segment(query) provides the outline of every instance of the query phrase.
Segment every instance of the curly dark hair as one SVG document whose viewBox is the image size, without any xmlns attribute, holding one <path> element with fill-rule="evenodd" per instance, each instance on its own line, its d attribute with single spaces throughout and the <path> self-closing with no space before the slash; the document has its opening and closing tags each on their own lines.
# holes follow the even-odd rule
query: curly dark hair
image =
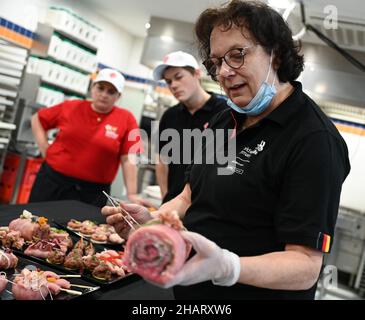
<svg viewBox="0 0 365 320">
<path fill-rule="evenodd" d="M 304 64 L 303 55 L 299 54 L 301 47 L 301 42 L 293 42 L 291 30 L 280 14 L 262 2 L 254 1 L 249 1 L 233 0 L 228 3 L 218 8 L 210 8 L 201 13 L 195 25 L 195 31 L 198 42 L 200 55 L 203 61 L 209 57 L 210 53 L 210 38 L 213 28 L 217 26 L 222 26 L 224 30 L 228 30 L 234 26 L 249 31 L 253 39 L 252 40 L 262 46 L 269 55 L 273 49 L 275 57 L 274 63 L 279 67 L 277 71 L 278 77 L 281 82 L 293 81 L 297 78 L 303 70 Z"/>
</svg>

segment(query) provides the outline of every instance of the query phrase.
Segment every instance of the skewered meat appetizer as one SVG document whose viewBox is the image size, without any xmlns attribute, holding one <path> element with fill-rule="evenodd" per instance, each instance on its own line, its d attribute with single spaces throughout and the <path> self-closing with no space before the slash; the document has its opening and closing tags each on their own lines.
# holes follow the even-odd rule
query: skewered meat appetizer
<svg viewBox="0 0 365 320">
<path fill-rule="evenodd" d="M 54 250 L 48 255 L 47 260 L 48 262 L 54 264 L 58 264 L 60 265 L 64 263 L 65 262 L 66 254 L 63 252 L 59 250 Z"/>
<path fill-rule="evenodd" d="M 104 243 L 108 240 L 108 236 L 104 233 L 93 233 L 91 236 L 91 238 L 94 242 L 99 243 Z"/>
<path fill-rule="evenodd" d="M 0 270 L 15 268 L 16 267 L 18 262 L 18 258 L 9 250 L 8 249 L 6 250 L 0 250 Z"/>
<path fill-rule="evenodd" d="M 86 256 L 93 255 L 95 252 L 95 250 L 93 245 L 90 241 L 84 249 L 84 256 Z"/>
<path fill-rule="evenodd" d="M 71 288 L 71 284 L 70 282 L 66 280 L 61 278 L 60 276 L 55 273 L 51 271 L 44 271 L 43 274 L 46 278 L 47 279 L 49 288 L 53 287 L 55 289 L 58 291 L 60 291 L 60 288 L 69 289 Z M 57 289 L 55 286 L 55 285 L 59 287 L 58 290 Z M 55 293 L 52 291 L 51 289 L 52 293 Z"/>
<path fill-rule="evenodd" d="M 123 253 L 121 252 L 117 252 L 113 250 L 106 250 L 100 253 L 96 253 L 95 255 L 83 257 L 84 267 L 91 271 L 92 275 L 96 278 L 103 280 L 109 280 L 116 276 L 117 277 L 124 277 L 126 268 L 123 263 L 122 259 Z"/>
<path fill-rule="evenodd" d="M 108 232 L 110 233 L 109 229 L 107 224 L 100 224 L 95 228 L 94 232 L 91 236 L 91 239 L 95 241 L 97 243 L 105 243 L 108 239 Z"/>
<path fill-rule="evenodd" d="M 85 220 L 81 222 L 81 221 L 75 219 L 72 219 L 67 223 L 67 227 L 75 231 L 80 231 L 80 229 L 84 227 L 85 228 L 89 227 L 94 228 L 96 227 L 96 223 L 90 220 Z"/>
<path fill-rule="evenodd" d="M 85 225 L 87 226 L 82 226 L 79 230 L 79 232 L 83 235 L 87 236 L 91 236 L 94 232 L 95 228 L 95 226 Z"/>
<path fill-rule="evenodd" d="M 85 240 L 82 238 L 75 244 L 74 249 L 79 249 L 83 252 L 87 245 L 87 241 L 83 241 Z"/>
<path fill-rule="evenodd" d="M 49 291 L 47 278 L 44 276 L 43 272 L 31 271 L 27 269 L 22 269 L 21 274 L 15 277 L 14 282 L 12 286 L 12 294 L 16 300 L 45 300 L 50 291 Z"/>
<path fill-rule="evenodd" d="M 23 252 L 27 255 L 36 257 L 44 259 L 47 259 L 49 255 L 53 252 L 54 244 L 50 242 L 44 240 L 40 240 L 40 241 L 33 243 Z"/>
<path fill-rule="evenodd" d="M 17 219 L 11 221 L 9 225 L 9 229 L 12 230 L 19 231 L 21 235 L 25 240 L 30 241 L 34 238 L 39 239 L 48 239 L 50 230 L 50 226 L 49 225 L 46 218 L 42 217 L 33 216 L 29 211 L 24 210 L 23 214 Z"/>
<path fill-rule="evenodd" d="M 191 248 L 180 235 L 180 232 L 183 228 L 178 216 L 173 213 L 169 213 L 159 217 L 159 219 L 153 220 L 151 224 L 146 224 L 130 234 L 127 244 L 123 261 L 130 271 L 134 272 L 151 281 L 162 284 L 167 283 L 180 269 L 187 258 Z"/>
<path fill-rule="evenodd" d="M 75 231 L 79 231 L 79 230 L 82 226 L 82 222 L 74 219 L 72 219 L 67 223 L 67 227 L 70 228 L 70 229 Z"/>
<path fill-rule="evenodd" d="M 54 240 L 40 240 L 30 245 L 24 252 L 27 255 L 45 259 L 49 258 L 53 253 L 55 251 L 59 251 L 65 255 L 67 251 L 67 244 L 61 242 L 57 239 L 52 239 Z"/>
<path fill-rule="evenodd" d="M 86 269 L 92 272 L 93 272 L 96 267 L 99 266 L 100 262 L 100 260 L 94 255 L 91 255 L 87 256 L 83 256 L 82 259 L 85 270 Z"/>
<path fill-rule="evenodd" d="M 61 245 L 66 247 L 66 252 L 67 250 L 67 249 L 71 249 L 73 246 L 73 242 L 69 234 L 64 230 L 53 228 L 50 229 L 49 239 L 57 239 Z"/>
<path fill-rule="evenodd" d="M 6 288 L 8 281 L 6 277 L 6 273 L 4 272 L 0 272 L 0 296 L 2 293 Z"/>
<path fill-rule="evenodd" d="M 96 224 L 92 221 L 88 220 L 86 220 L 82 222 L 82 225 L 78 231 L 84 235 L 87 236 L 91 236 L 94 232 L 96 228 Z"/>
<path fill-rule="evenodd" d="M 92 256 L 95 252 L 95 250 L 92 244 L 92 243 L 85 241 L 82 237 L 75 245 L 73 250 L 66 256 L 64 264 L 65 267 L 74 270 L 79 270 L 84 268 L 83 259 L 84 256 Z"/>
<path fill-rule="evenodd" d="M 45 300 L 47 296 L 51 293 L 51 300 L 53 295 L 57 295 L 64 289 L 69 289 L 71 286 L 70 282 L 64 279 L 61 279 L 58 275 L 53 272 L 49 271 L 31 271 L 27 269 L 23 269 L 19 275 L 15 279 L 12 288 L 12 292 L 16 300 Z"/>
<path fill-rule="evenodd" d="M 92 226 L 96 227 L 96 223 L 93 221 L 89 220 L 85 220 L 82 222 L 83 226 Z"/>
<path fill-rule="evenodd" d="M 113 226 L 107 224 L 103 224 L 97 225 L 94 221 L 86 220 L 82 222 L 74 219 L 71 219 L 67 224 L 68 228 L 69 228 L 80 233 L 86 237 L 91 237 L 92 241 L 96 243 L 105 243 L 108 241 L 112 243 L 119 244 L 124 242 L 124 239 L 117 234 Z"/>
<path fill-rule="evenodd" d="M 83 268 L 83 261 L 82 259 L 83 255 L 83 251 L 80 249 L 74 249 L 67 255 L 65 259 L 64 266 L 69 269 L 75 270 L 79 270 Z"/>
<path fill-rule="evenodd" d="M 51 277 L 47 277 L 48 285 L 48 286 L 53 294 L 58 294 L 60 290 L 60 289 L 64 288 L 65 289 L 70 289 L 71 287 L 71 286 L 70 282 L 64 279 Z"/>
<path fill-rule="evenodd" d="M 111 230 L 112 227 L 113 229 L 113 227 L 107 224 L 100 224 L 96 227 L 96 231 L 101 231 L 106 232 Z"/>
<path fill-rule="evenodd" d="M 102 224 L 100 225 L 99 225 L 95 232 L 98 233 L 98 232 L 103 233 L 107 236 L 109 241 L 113 243 L 121 243 L 125 241 L 117 234 L 115 229 L 113 226 L 106 224 Z"/>
<path fill-rule="evenodd" d="M 75 245 L 73 250 L 78 249 L 80 250 L 82 255 L 84 256 L 86 255 L 90 255 L 94 254 L 95 250 L 91 242 L 87 241 L 85 241 L 82 237 Z"/>
<path fill-rule="evenodd" d="M 92 272 L 92 276 L 98 279 L 103 280 L 108 280 L 112 279 L 112 273 L 110 267 L 105 263 L 101 262 Z"/>
<path fill-rule="evenodd" d="M 11 230 L 10 231 L 8 227 L 1 227 L 0 230 L 0 243 L 3 247 L 8 248 L 12 248 L 19 249 L 19 250 L 23 247 L 24 243 L 24 239 L 21 237 L 21 233 L 18 231 Z"/>
<path fill-rule="evenodd" d="M 117 233 L 113 233 L 109 236 L 108 240 L 113 243 L 120 244 L 124 242 L 124 241 Z"/>
<path fill-rule="evenodd" d="M 92 275 L 97 278 L 101 279 L 110 280 L 113 276 L 120 277 L 124 277 L 126 268 L 123 263 L 122 258 L 123 253 L 119 252 L 119 253 L 113 250 L 105 250 L 104 252 L 98 253 L 95 255 L 100 262 L 99 266 L 98 266 L 93 270 Z"/>
</svg>

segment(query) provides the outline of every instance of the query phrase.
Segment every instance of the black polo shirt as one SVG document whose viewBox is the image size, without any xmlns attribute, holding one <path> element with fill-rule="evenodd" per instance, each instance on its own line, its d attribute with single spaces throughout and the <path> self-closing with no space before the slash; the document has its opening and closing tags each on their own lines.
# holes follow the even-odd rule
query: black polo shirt
<svg viewBox="0 0 365 320">
<path fill-rule="evenodd" d="M 224 99 L 212 93 L 211 96 L 203 106 L 193 114 L 190 113 L 184 104 L 180 103 L 166 110 L 164 114 L 162 115 L 159 126 L 159 139 L 161 132 L 165 129 L 175 129 L 179 136 L 179 139 L 175 145 L 180 151 L 179 163 L 170 163 L 168 166 L 168 192 L 162 201 L 165 202 L 170 200 L 180 194 L 184 187 L 185 171 L 192 162 L 193 157 L 196 146 L 188 141 L 183 142 L 183 129 L 197 129 L 202 131 L 208 125 L 211 118 L 215 115 L 228 107 Z M 167 141 L 159 140 L 157 147 L 157 152 L 163 156 L 162 148 L 166 145 L 175 142 L 171 136 Z M 184 155 L 184 142 L 185 144 L 185 148 L 189 147 L 191 151 L 191 156 L 187 161 L 182 158 L 186 156 L 186 151 Z"/>
<path fill-rule="evenodd" d="M 332 241 L 338 210 L 341 186 L 350 169 L 347 146 L 334 125 L 320 109 L 302 90 L 300 82 L 293 82 L 295 90 L 282 104 L 257 124 L 236 134 L 236 155 L 229 160 L 228 167 L 232 174 L 224 175 L 217 175 L 217 164 L 205 165 L 192 165 L 187 172 L 186 177 L 192 191 L 192 203 L 183 221 L 188 230 L 198 232 L 225 248 L 241 256 L 255 256 L 277 251 L 283 251 L 286 244 L 302 245 L 328 252 Z M 303 291 L 268 290 L 239 284 L 229 287 L 214 286 L 210 281 L 186 288 L 176 287 L 176 298 L 247 299 L 313 299 L 316 287 Z M 241 128 L 246 116 L 227 109 L 211 121 L 213 129 Z M 223 148 L 215 153 L 222 152 Z"/>
</svg>

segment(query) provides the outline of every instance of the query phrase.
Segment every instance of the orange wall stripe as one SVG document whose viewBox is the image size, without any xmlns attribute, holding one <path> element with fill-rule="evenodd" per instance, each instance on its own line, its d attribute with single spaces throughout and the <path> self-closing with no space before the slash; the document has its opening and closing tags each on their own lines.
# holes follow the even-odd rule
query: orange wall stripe
<svg viewBox="0 0 365 320">
<path fill-rule="evenodd" d="M 335 123 L 335 125 L 339 131 L 354 134 L 361 135 L 365 135 L 365 129 L 360 127 L 343 124 L 337 123 Z"/>
</svg>

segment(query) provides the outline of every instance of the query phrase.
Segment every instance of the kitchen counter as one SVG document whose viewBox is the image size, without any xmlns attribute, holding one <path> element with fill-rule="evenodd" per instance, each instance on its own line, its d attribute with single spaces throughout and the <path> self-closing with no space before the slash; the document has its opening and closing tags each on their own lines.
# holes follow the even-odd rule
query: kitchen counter
<svg viewBox="0 0 365 320">
<path fill-rule="evenodd" d="M 4 226 L 9 225 L 10 221 L 18 217 L 22 213 L 24 209 L 29 211 L 35 215 L 47 217 L 51 221 L 54 219 L 60 221 L 67 221 L 72 218 L 79 220 L 84 220 L 88 219 L 102 222 L 106 221 L 100 213 L 100 208 L 95 207 L 81 202 L 70 200 L 60 201 L 32 203 L 21 205 L 0 205 L 0 226 Z M 85 296 L 85 299 L 100 300 L 171 300 L 174 299 L 172 289 L 163 289 L 152 285 L 146 282 L 142 279 L 138 279 L 129 283 L 117 282 L 89 295 Z"/>
</svg>

